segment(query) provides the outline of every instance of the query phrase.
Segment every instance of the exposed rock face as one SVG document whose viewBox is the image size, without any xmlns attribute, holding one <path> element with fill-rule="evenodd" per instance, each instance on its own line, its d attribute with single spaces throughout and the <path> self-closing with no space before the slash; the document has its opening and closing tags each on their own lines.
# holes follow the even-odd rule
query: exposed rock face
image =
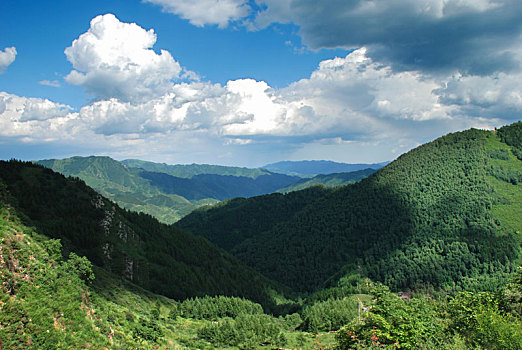
<svg viewBox="0 0 522 350">
<path fill-rule="evenodd" d="M 110 271 L 137 283 L 146 284 L 149 279 L 147 266 L 137 261 L 142 260 L 139 256 L 135 256 L 128 252 L 136 251 L 136 249 L 129 249 L 129 246 L 136 247 L 143 243 L 138 235 L 125 223 L 116 207 L 106 202 L 101 195 L 95 195 L 91 201 L 92 205 L 97 209 L 103 211 L 103 216 L 100 222 L 100 227 L 103 233 L 103 242 L 100 247 L 102 251 L 104 261 L 103 262 L 104 267 Z"/>
</svg>

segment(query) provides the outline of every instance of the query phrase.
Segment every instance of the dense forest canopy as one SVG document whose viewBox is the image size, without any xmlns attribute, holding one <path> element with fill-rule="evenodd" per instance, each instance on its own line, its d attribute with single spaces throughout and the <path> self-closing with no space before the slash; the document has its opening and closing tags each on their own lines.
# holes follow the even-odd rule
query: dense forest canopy
<svg viewBox="0 0 522 350">
<path fill-rule="evenodd" d="M 268 276 L 301 291 L 311 291 L 321 287 L 327 279 L 343 270 L 343 266 L 355 266 L 358 271 L 373 279 L 384 282 L 395 290 L 424 285 L 447 289 L 478 288 L 496 289 L 496 282 L 511 273 L 520 257 L 520 221 L 516 218 L 520 216 L 521 183 L 516 179 L 522 174 L 521 161 L 516 157 L 520 136 L 520 123 L 502 128 L 497 132 L 474 130 L 450 134 L 409 152 L 376 173 L 358 183 L 342 187 L 325 194 L 311 194 L 308 189 L 299 193 L 304 199 L 295 210 L 280 210 L 262 204 L 269 198 L 258 197 L 245 200 L 239 205 L 234 201 L 190 214 L 177 224 L 211 240 Z M 297 194 L 284 196 L 279 205 L 284 209 Z"/>
</svg>

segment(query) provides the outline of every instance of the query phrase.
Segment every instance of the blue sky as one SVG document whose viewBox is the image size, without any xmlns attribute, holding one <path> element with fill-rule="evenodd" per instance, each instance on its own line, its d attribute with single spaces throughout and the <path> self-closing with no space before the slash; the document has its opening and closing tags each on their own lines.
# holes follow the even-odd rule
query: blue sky
<svg viewBox="0 0 522 350">
<path fill-rule="evenodd" d="M 172 163 L 208 163 L 247 166 L 257 166 L 281 160 L 325 159 L 346 162 L 379 162 L 393 159 L 413 147 L 447 133 L 472 127 L 491 128 L 519 120 L 522 107 L 522 2 L 515 0 L 324 0 L 193 0 L 49 1 L 3 0 L 0 5 L 0 158 L 40 159 L 97 154 L 121 159 L 134 158 Z"/>
</svg>

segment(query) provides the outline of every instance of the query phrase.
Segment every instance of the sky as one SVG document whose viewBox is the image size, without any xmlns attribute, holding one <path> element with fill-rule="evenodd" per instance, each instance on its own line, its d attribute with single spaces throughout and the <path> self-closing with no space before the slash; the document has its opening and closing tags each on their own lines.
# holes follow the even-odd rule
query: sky
<svg viewBox="0 0 522 350">
<path fill-rule="evenodd" d="M 135 158 L 172 164 L 203 163 L 255 167 L 283 160 L 330 160 L 349 163 L 371 163 L 389 161 L 417 146 L 448 133 L 471 128 L 491 129 L 522 119 L 522 0 L 122 0 L 1 0 L 0 5 L 0 159 L 12 158 L 30 160 L 106 154 L 116 159 Z"/>
</svg>

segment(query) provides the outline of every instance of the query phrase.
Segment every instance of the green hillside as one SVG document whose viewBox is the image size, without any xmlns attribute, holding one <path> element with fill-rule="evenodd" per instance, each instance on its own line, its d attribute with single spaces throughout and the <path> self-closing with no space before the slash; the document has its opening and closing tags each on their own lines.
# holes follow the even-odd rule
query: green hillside
<svg viewBox="0 0 522 350">
<path fill-rule="evenodd" d="M 225 249 L 232 251 L 239 244 L 287 220 L 307 206 L 317 201 L 334 190 L 322 186 L 313 186 L 304 190 L 292 192 L 285 194 L 276 193 L 250 198 L 237 198 L 225 201 L 213 206 L 205 206 L 198 209 L 175 224 L 175 226 L 192 231 L 194 234 L 201 235 L 213 243 Z"/>
<path fill-rule="evenodd" d="M 331 187 L 350 184 L 361 180 L 367 177 L 377 171 L 376 169 L 368 168 L 368 169 L 353 171 L 354 172 L 335 173 L 324 175 L 317 175 L 310 179 L 303 179 L 299 181 L 294 184 L 278 190 L 278 192 L 285 193 L 293 191 L 303 190 L 304 189 L 314 185 L 323 185 Z"/>
<path fill-rule="evenodd" d="M 215 203 L 221 200 L 237 197 L 248 197 L 272 192 L 296 182 L 299 178 L 279 174 L 275 174 L 257 169 L 203 165 L 170 165 L 134 160 L 120 162 L 108 157 L 90 156 L 92 157 L 75 157 L 59 160 L 53 159 L 35 162 L 67 176 L 78 177 L 104 196 L 114 201 L 126 209 L 149 214 L 161 221 L 168 224 L 175 222 L 195 209 L 201 206 Z"/>
<path fill-rule="evenodd" d="M 301 318 L 277 318 L 263 313 L 261 305 L 242 298 L 224 296 L 191 298 L 178 302 L 145 290 L 113 274 L 94 266 L 85 258 L 72 253 L 64 258 L 60 251 L 60 241 L 38 234 L 38 228 L 25 226 L 17 215 L 17 210 L 9 204 L 5 186 L 0 183 L 0 313 L 0 344 L 3 349 L 16 350 L 97 349 L 215 349 L 263 349 L 262 343 L 278 347 L 299 345 L 305 349 L 311 349 L 313 345 L 313 335 L 296 331 Z M 295 342 L 298 334 L 300 341 Z"/>
<path fill-rule="evenodd" d="M 520 154 L 520 123 L 501 128 L 498 132 L 474 130 L 450 134 L 408 152 L 381 170 L 356 184 L 342 187 L 313 201 L 308 201 L 296 210 L 280 213 L 275 210 L 260 207 L 249 223 L 250 204 L 254 207 L 259 198 L 249 199 L 239 207 L 234 202 L 191 214 L 179 222 L 179 226 L 209 238 L 267 276 L 302 291 L 316 290 L 332 276 L 337 276 L 354 269 L 375 280 L 382 281 L 395 290 L 423 286 L 431 286 L 444 289 L 495 289 L 515 267 L 520 258 L 521 226 L 521 160 L 514 155 Z M 231 223 L 228 227 L 219 220 L 220 216 L 245 218 Z M 261 217 L 264 224 L 256 228 Z"/>
<path fill-rule="evenodd" d="M 270 175 L 270 172 L 260 169 L 241 167 L 233 167 L 204 164 L 179 164 L 171 165 L 163 163 L 157 163 L 133 159 L 128 159 L 120 162 L 130 168 L 137 168 L 152 172 L 168 174 L 169 175 L 182 178 L 191 178 L 197 175 L 209 174 L 227 176 L 246 177 L 254 179 L 262 175 Z"/>
<path fill-rule="evenodd" d="M 191 201 L 177 194 L 167 194 L 150 185 L 150 181 L 141 177 L 139 170 L 130 168 L 112 158 L 92 156 L 90 157 L 74 157 L 60 160 L 54 159 L 37 161 L 35 162 L 67 176 L 72 176 L 80 178 L 102 195 L 114 201 L 126 209 L 149 214 L 166 223 L 173 223 L 199 206 L 216 203 L 216 199 L 207 199 L 199 201 Z"/>
<path fill-rule="evenodd" d="M 62 240 L 64 254 L 71 252 L 87 257 L 94 264 L 152 291 L 177 299 L 207 295 L 231 295 L 244 296 L 269 306 L 272 299 L 272 290 L 278 287 L 252 270 L 242 265 L 239 261 L 202 238 L 193 236 L 173 227 L 162 224 L 150 216 L 123 210 L 88 187 L 79 179 L 65 177 L 39 165 L 15 161 L 0 163 L 0 179 L 6 186 L 12 204 L 23 216 L 25 224 L 36 227 L 39 233 Z"/>
</svg>

